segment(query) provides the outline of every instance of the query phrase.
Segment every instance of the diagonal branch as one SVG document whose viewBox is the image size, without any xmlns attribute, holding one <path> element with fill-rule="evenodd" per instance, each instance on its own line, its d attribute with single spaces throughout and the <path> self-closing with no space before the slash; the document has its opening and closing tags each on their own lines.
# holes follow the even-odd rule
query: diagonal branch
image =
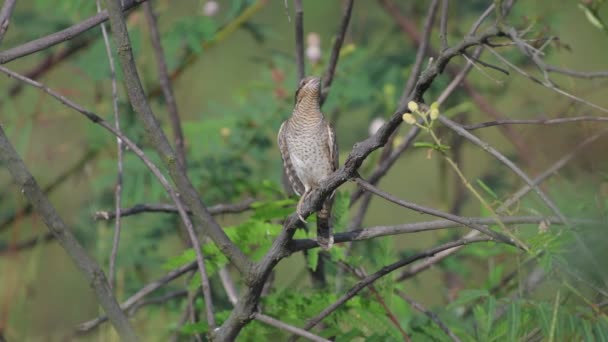
<svg viewBox="0 0 608 342">
<path fill-rule="evenodd" d="M 90 17 L 81 22 L 63 30 L 45 36 L 31 41 L 13 48 L 0 52 L 0 64 L 5 64 L 16 59 L 41 51 L 58 44 L 72 39 L 77 36 L 108 20 L 109 16 L 107 11 L 104 11 L 96 15 Z M 148 0 L 124 0 L 124 6 L 118 9 L 120 11 L 127 11 Z"/>
<path fill-rule="evenodd" d="M 146 133 L 169 172 L 179 191 L 180 196 L 193 212 L 197 228 L 212 239 L 218 247 L 235 266 L 243 273 L 248 273 L 251 263 L 247 257 L 228 237 L 208 211 L 184 170 L 180 165 L 178 159 L 146 99 L 138 73 L 134 58 L 127 28 L 120 5 L 120 0 L 106 0 L 106 5 L 108 9 L 113 35 L 118 51 L 120 63 L 131 104 L 145 128 Z"/>
<path fill-rule="evenodd" d="M 151 39 L 157 63 L 157 67 L 160 84 L 167 106 L 174 137 L 176 153 L 179 161 L 184 168 L 187 168 L 186 160 L 185 143 L 178 110 L 165 58 L 165 54 L 162 45 L 156 15 L 149 1 L 143 5 L 150 32 Z"/>
<path fill-rule="evenodd" d="M 346 6 L 342 18 L 339 31 L 335 38 L 333 47 L 331 53 L 329 63 L 323 76 L 323 80 L 321 96 L 319 102 L 322 107 L 328 95 L 333 80 L 340 54 L 340 51 L 347 31 L 351 16 L 354 3 L 354 0 L 347 0 Z"/>
<path fill-rule="evenodd" d="M 0 128 L 0 157 L 9 170 L 15 182 L 21 187 L 22 191 L 31 203 L 35 210 L 42 218 L 44 222 L 86 278 L 95 291 L 97 298 L 122 340 L 127 341 L 137 341 L 138 339 L 126 316 L 120 308 L 103 272 L 95 261 L 89 256 L 44 194 L 34 178 L 8 140 L 1 126 Z"/>
<path fill-rule="evenodd" d="M 153 164 L 140 148 L 122 133 L 95 113 L 88 111 L 40 83 L 13 72 L 0 65 L 0 71 L 5 73 L 17 79 L 40 89 L 58 100 L 62 103 L 86 116 L 90 120 L 99 125 L 122 140 L 128 148 L 134 152 L 144 163 L 157 179 L 174 202 L 180 214 L 181 219 L 186 227 L 195 252 L 202 282 L 203 292 L 205 299 L 205 303 L 209 313 L 212 306 L 209 283 L 205 268 L 204 260 L 198 240 L 191 221 L 185 210 L 180 197 L 172 187 L 157 166 Z M 212 314 L 208 319 L 210 324 L 215 321 Z"/>
<path fill-rule="evenodd" d="M 442 212 L 433 208 L 429 208 L 399 199 L 379 189 L 360 178 L 355 178 L 355 182 L 361 187 L 391 202 L 412 210 L 423 213 L 450 220 L 478 231 L 498 241 L 515 246 L 515 243 L 512 239 L 497 232 L 493 231 L 486 227 L 478 224 L 463 217 L 456 215 Z"/>
<path fill-rule="evenodd" d="M 16 0 L 5 0 L 3 5 L 1 9 L 0 10 L 0 43 L 1 43 L 8 28 L 10 23 L 10 18 L 11 16 L 16 3 Z"/>
<path fill-rule="evenodd" d="M 482 237 L 475 237 L 473 238 L 456 240 L 430 249 L 416 254 L 386 266 L 374 273 L 366 277 L 350 289 L 336 301 L 323 310 L 316 316 L 309 320 L 303 329 L 310 330 L 322 320 L 335 311 L 362 290 L 382 277 L 400 268 L 410 264 L 418 260 L 432 256 L 442 251 L 457 247 L 480 242 L 492 241 L 492 238 Z"/>
</svg>

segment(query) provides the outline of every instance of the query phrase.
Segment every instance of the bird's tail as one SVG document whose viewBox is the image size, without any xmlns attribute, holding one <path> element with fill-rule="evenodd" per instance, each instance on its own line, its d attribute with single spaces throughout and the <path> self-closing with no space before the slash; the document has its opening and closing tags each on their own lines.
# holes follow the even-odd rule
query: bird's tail
<svg viewBox="0 0 608 342">
<path fill-rule="evenodd" d="M 317 242 L 319 246 L 325 250 L 329 249 L 333 246 L 334 240 L 332 231 L 331 218 L 331 213 L 333 202 L 333 194 L 325 200 L 321 209 L 317 213 Z"/>
</svg>

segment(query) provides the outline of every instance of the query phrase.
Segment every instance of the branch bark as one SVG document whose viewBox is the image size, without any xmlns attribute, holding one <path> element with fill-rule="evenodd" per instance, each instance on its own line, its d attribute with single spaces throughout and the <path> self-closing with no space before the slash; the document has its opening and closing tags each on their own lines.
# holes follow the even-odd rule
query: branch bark
<svg viewBox="0 0 608 342">
<path fill-rule="evenodd" d="M 8 140 L 0 125 L 0 157 L 8 168 L 15 182 L 19 185 L 37 213 L 41 216 L 44 222 L 87 280 L 96 293 L 97 298 L 122 340 L 127 341 L 138 341 L 137 337 L 125 314 L 121 310 L 103 272 L 95 261 L 88 255 L 49 201 L 24 163 Z"/>
</svg>

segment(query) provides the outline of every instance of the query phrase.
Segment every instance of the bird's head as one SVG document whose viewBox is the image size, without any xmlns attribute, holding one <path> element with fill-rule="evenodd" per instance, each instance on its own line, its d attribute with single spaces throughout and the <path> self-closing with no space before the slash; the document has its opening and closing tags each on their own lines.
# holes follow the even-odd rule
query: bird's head
<svg viewBox="0 0 608 342">
<path fill-rule="evenodd" d="M 321 78 L 317 77 L 308 76 L 301 80 L 299 84 L 296 92 L 295 97 L 296 104 L 300 103 L 303 99 L 318 101 L 320 96 L 321 86 Z"/>
</svg>

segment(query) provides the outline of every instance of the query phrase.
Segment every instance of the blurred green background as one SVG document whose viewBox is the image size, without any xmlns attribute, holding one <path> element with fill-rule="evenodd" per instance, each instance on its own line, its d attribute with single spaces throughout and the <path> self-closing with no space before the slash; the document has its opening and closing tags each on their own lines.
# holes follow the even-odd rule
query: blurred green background
<svg viewBox="0 0 608 342">
<path fill-rule="evenodd" d="M 220 11 L 210 16 L 204 13 L 205 0 L 158 1 L 154 1 L 170 71 L 175 69 L 189 55 L 194 61 L 172 82 L 186 138 L 189 175 L 207 204 L 234 202 L 250 196 L 265 201 L 281 199 L 281 162 L 275 139 L 280 123 L 291 114 L 295 84 L 293 4 L 289 3 L 290 22 L 283 1 L 217 1 Z M 49 198 L 89 251 L 107 269 L 114 222 L 94 221 L 94 212 L 113 208 L 113 194 L 116 177 L 116 139 L 35 88 L 26 87 L 14 97 L 8 93 L 15 81 L 2 76 L 0 86 L 6 95 L 1 98 L 0 123 L 39 183 L 44 186 L 78 163 L 76 171 L 49 193 Z M 10 224 L 0 225 L 0 328 L 9 341 L 60 341 L 79 323 L 100 314 L 93 293 L 56 242 L 42 243 L 22 251 L 11 251 L 11 246 L 48 232 L 38 216 L 18 212 L 27 203 L 18 188 L 13 185 L 6 169 L 0 167 L 0 222 L 18 213 Z M 396 24 L 390 15 L 375 1 L 357 1 L 333 85 L 323 111 L 336 124 L 342 162 L 354 143 L 367 137 L 372 120 L 392 116 L 418 49 Z M 518 1 L 508 22 L 521 28 L 532 27 L 528 37 L 560 37 L 546 48 L 545 60 L 557 66 L 586 71 L 607 69 L 608 35 L 590 23 L 576 1 L 541 1 Z M 50 56 L 82 42 L 87 45 L 43 75 L 39 81 L 111 121 L 112 115 L 109 66 L 98 26 L 73 40 L 7 64 L 10 69 L 25 73 Z M 118 257 L 117 294 L 121 301 L 145 284 L 168 271 L 161 266 L 184 249 L 176 230 L 179 221 L 170 214 L 144 214 L 123 219 L 123 232 Z M 506 118 L 545 118 L 603 114 L 587 106 L 577 104 L 512 72 L 510 77 L 490 69 L 474 69 L 468 78 L 477 91 Z M 378 186 L 398 197 L 446 211 L 452 207 L 457 180 L 438 154 L 422 148 L 409 148 Z M 608 141 L 605 137 L 586 149 L 568 166 L 542 186 L 568 215 L 579 216 L 604 211 L 608 185 L 605 153 Z M 556 126 L 511 126 L 528 152 L 526 161 L 496 127 L 475 132 L 534 176 L 605 124 L 581 122 Z M 510 270 L 515 266 L 514 257 L 489 252 L 489 256 L 466 255 L 426 272 L 403 285 L 409 294 L 432 309 L 448 303 L 447 273 L 457 278 L 455 289 L 480 286 L 499 264 Z M 76 23 L 96 13 L 94 1 L 18 2 L 10 27 L 1 47 L 2 51 Z M 354 252 L 371 271 L 406 254 L 468 230 L 463 229 L 406 235 L 355 244 Z M 496 204 L 524 184 L 484 151 L 465 142 L 460 149 L 460 167 L 473 184 L 479 178 L 497 194 Z M 314 32 L 321 36 L 321 59 L 314 64 L 307 58 L 307 74 L 322 75 L 342 16 L 343 1 L 304 1 L 304 35 Z M 130 152 L 125 155 L 123 206 L 169 200 L 153 177 Z M 140 8 L 127 17 L 141 79 L 149 93 L 156 89 L 158 78 L 146 21 Z M 132 320 L 146 341 L 165 340 L 179 319 L 184 301 L 146 308 Z M 451 3 L 449 15 L 449 43 L 460 41 L 490 1 L 461 1 Z M 281 262 L 277 268 L 276 291 L 311 291 L 304 259 L 300 252 Z M 431 219 L 375 198 L 362 227 L 421 221 Z M 607 108 L 606 81 L 553 77 L 565 90 Z M 120 86 L 122 131 L 139 143 L 153 160 L 158 161 Z M 442 112 L 459 105 L 458 118 L 470 123 L 492 120 L 460 89 L 442 107 Z M 411 1 L 400 5 L 402 15 L 421 29 L 428 1 Z M 549 213 L 533 194 L 521 202 L 516 214 Z M 150 99 L 156 114 L 171 137 L 168 113 L 161 95 Z M 459 214 L 473 216 L 486 215 L 478 202 L 468 195 Z M 436 80 L 425 98 L 430 104 L 451 80 L 446 73 Z M 536 72 L 513 47 L 499 50 L 514 63 Z M 249 214 L 219 216 L 223 227 L 244 222 Z M 81 339 L 115 339 L 106 327 Z M 376 151 L 362 167 L 362 175 L 368 174 L 380 155 Z M 437 129 L 448 146 L 457 140 L 446 130 Z M 235 30 L 225 29 L 238 18 L 246 18 Z M 437 29 L 431 39 L 434 49 L 440 48 Z M 602 6 L 598 15 L 608 17 L 608 6 Z M 488 52 L 482 59 L 500 65 Z M 345 184 L 340 191 L 352 192 L 352 184 Z M 463 58 L 455 58 L 451 63 L 463 66 Z M 417 141 L 430 141 L 424 134 Z M 401 127 L 401 136 L 410 128 Z"/>
</svg>

